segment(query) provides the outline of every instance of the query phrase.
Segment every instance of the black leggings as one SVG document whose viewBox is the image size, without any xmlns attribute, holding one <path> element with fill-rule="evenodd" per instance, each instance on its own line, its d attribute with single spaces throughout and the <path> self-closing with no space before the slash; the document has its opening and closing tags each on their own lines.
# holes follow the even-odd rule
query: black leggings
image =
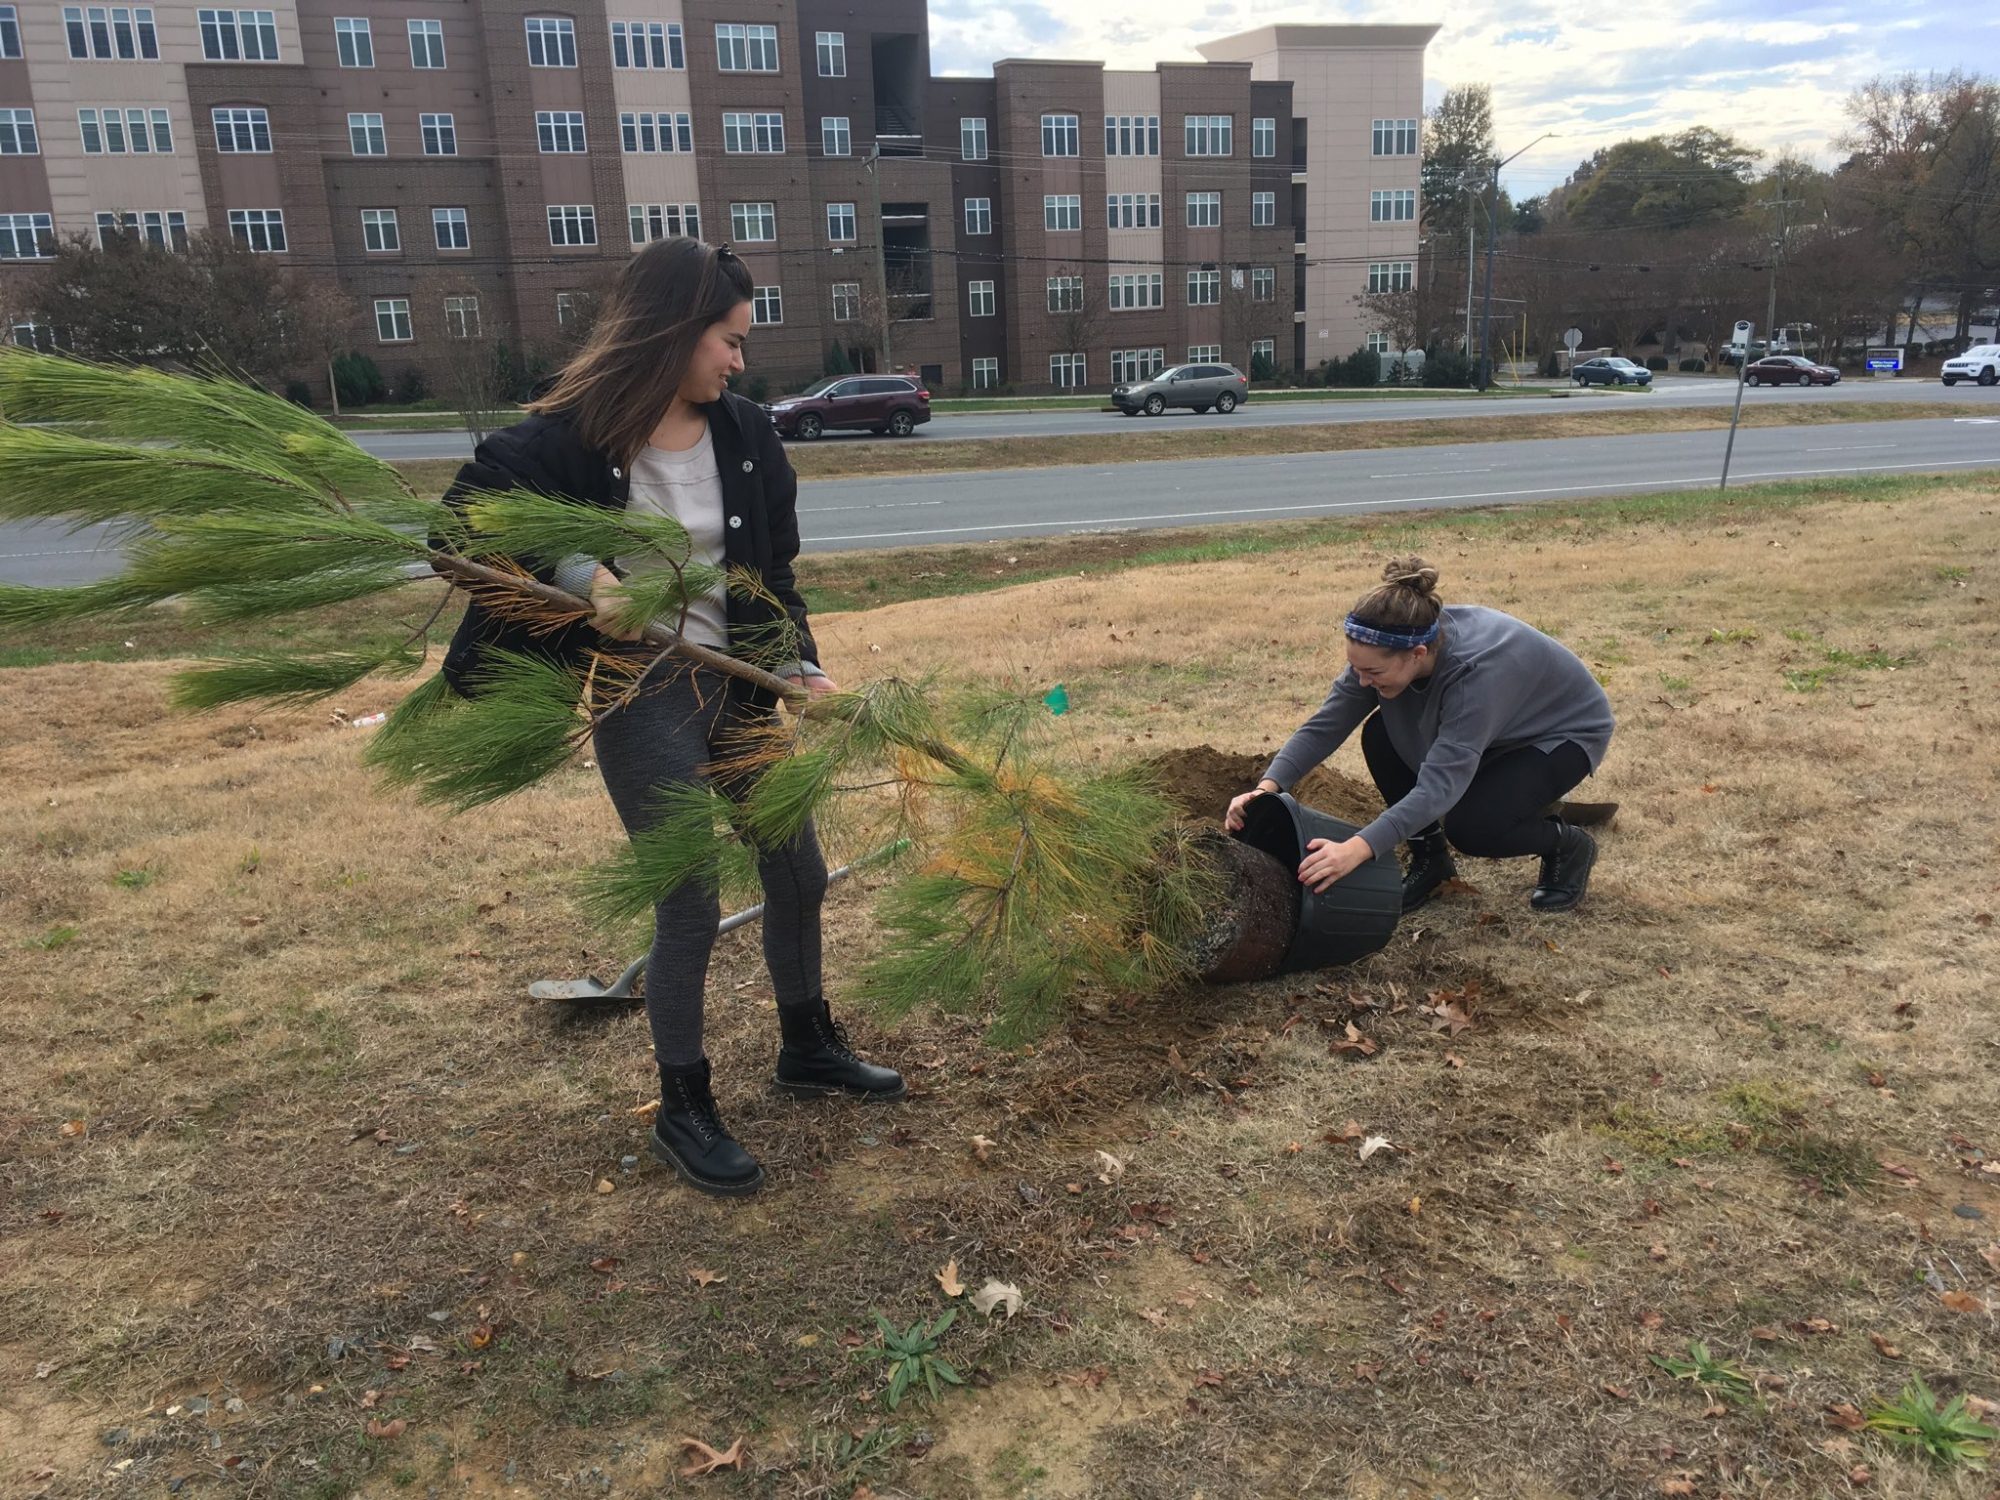
<svg viewBox="0 0 2000 1500">
<path fill-rule="evenodd" d="M 1459 802 L 1442 816 L 1442 829 L 1451 846 L 1472 857 L 1497 858 L 1552 854 L 1558 845 L 1557 825 L 1548 808 L 1591 773 L 1587 752 L 1569 740 L 1550 753 L 1531 746 L 1487 754 Z M 1362 728 L 1362 748 L 1369 772 L 1386 805 L 1392 806 L 1414 790 L 1419 772 L 1406 764 L 1395 750 L 1378 712 L 1370 716 Z"/>
</svg>

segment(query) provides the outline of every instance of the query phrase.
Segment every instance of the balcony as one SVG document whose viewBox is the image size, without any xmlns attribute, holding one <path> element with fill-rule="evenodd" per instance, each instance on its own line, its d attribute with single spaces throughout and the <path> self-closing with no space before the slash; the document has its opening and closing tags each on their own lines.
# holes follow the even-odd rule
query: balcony
<svg viewBox="0 0 2000 1500">
<path fill-rule="evenodd" d="M 876 142 L 882 156 L 914 157 L 923 155 L 922 102 L 927 81 L 922 37 L 903 33 L 877 33 L 871 40 L 871 58 L 874 86 L 874 117 Z"/>
</svg>

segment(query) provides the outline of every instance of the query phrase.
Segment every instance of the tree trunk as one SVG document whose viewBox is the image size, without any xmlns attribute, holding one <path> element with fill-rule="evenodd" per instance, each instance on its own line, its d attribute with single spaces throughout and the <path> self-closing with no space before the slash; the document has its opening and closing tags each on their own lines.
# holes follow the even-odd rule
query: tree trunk
<svg viewBox="0 0 2000 1500">
<path fill-rule="evenodd" d="M 337 419 L 341 414 L 338 393 L 337 382 L 334 369 L 335 363 L 333 356 L 329 356 L 326 365 L 329 381 L 329 394 L 333 414 Z"/>
</svg>

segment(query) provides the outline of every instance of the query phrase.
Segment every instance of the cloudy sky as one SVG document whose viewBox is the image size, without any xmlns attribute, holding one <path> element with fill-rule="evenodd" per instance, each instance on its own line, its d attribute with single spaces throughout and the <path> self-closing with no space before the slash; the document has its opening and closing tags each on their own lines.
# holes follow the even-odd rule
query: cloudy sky
<svg viewBox="0 0 2000 1500">
<path fill-rule="evenodd" d="M 1128 68 L 1195 56 L 1198 42 L 1268 24 L 1438 20 L 1445 25 L 1427 53 L 1427 106 L 1450 84 L 1484 81 L 1493 87 L 1498 145 L 1507 153 L 1544 131 L 1559 132 L 1510 167 L 1505 180 L 1516 196 L 1529 196 L 1563 180 L 1594 149 L 1615 140 L 1702 125 L 1728 129 L 1770 153 L 1788 147 L 1827 165 L 1833 160 L 1832 139 L 1843 128 L 1842 101 L 1855 85 L 1879 73 L 1967 68 L 2000 75 L 2000 9 L 1986 0 L 1684 0 L 1668 6 L 1642 3 L 1579 5 L 1572 0 L 1319 0 L 1241 0 L 1173 5 L 1156 20 L 1139 21 L 1127 0 L 929 0 L 933 67 L 937 73 L 986 74 L 995 59 L 1009 56 L 1089 58 Z"/>
</svg>

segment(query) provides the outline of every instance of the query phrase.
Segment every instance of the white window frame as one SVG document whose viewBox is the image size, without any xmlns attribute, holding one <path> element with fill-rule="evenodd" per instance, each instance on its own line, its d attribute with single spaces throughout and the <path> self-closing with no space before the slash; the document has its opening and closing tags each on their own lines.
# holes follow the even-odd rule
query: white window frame
<svg viewBox="0 0 2000 1500">
<path fill-rule="evenodd" d="M 218 154 L 271 154 L 273 150 L 268 112 L 264 107 L 248 106 L 218 106 L 211 109 L 211 123 L 214 130 Z"/>
<path fill-rule="evenodd" d="M 17 6 L 11 5 L 0 5 L 0 60 L 21 60 L 23 55 Z"/>
<path fill-rule="evenodd" d="M 1160 117 L 1156 115 L 1106 115 L 1105 120 L 1105 156 L 1156 157 L 1160 155 Z"/>
<path fill-rule="evenodd" d="M 752 310 L 752 326 L 778 326 L 783 324 L 782 288 L 778 284 L 753 287 Z"/>
<path fill-rule="evenodd" d="M 446 54 L 441 20 L 433 18 L 415 18 L 407 20 L 407 30 L 413 70 L 441 70 L 447 67 Z"/>
<path fill-rule="evenodd" d="M 1188 345 L 1188 354 L 1186 362 L 1192 364 L 1219 364 L 1222 360 L 1222 353 L 1220 344 Z"/>
<path fill-rule="evenodd" d="M 449 112 L 420 114 L 420 130 L 422 154 L 426 156 L 451 157 L 458 155 L 454 114 Z M 433 144 L 439 149 L 433 150 Z"/>
<path fill-rule="evenodd" d="M 858 240 L 858 220 L 855 202 L 830 202 L 825 205 L 828 241 L 839 243 L 851 243 Z"/>
<path fill-rule="evenodd" d="M 1414 283 L 1414 262 L 1405 260 L 1368 263 L 1367 290 L 1370 295 L 1411 290 Z"/>
<path fill-rule="evenodd" d="M 680 237 L 701 238 L 701 229 L 698 203 L 628 204 L 628 228 L 632 244 L 636 248 L 655 240 Z"/>
<path fill-rule="evenodd" d="M 1188 306 L 1212 306 L 1220 303 L 1221 275 L 1219 270 L 1189 269 L 1186 274 L 1186 298 Z"/>
<path fill-rule="evenodd" d="M 858 282 L 831 283 L 831 318 L 834 323 L 848 323 L 857 321 L 859 314 L 860 286 Z"/>
<path fill-rule="evenodd" d="M 983 356 L 972 359 L 972 388 L 976 390 L 997 389 L 1000 383 L 999 376 L 999 361 L 997 356 Z"/>
<path fill-rule="evenodd" d="M 408 297 L 374 298 L 374 311 L 379 344 L 413 342 L 413 331 Z"/>
<path fill-rule="evenodd" d="M 478 296 L 460 294 L 443 298 L 444 326 L 446 338 L 457 340 L 473 340 L 482 337 Z"/>
<path fill-rule="evenodd" d="M 1416 219 L 1416 191 L 1412 189 L 1375 189 L 1370 192 L 1370 223 L 1413 223 Z"/>
<path fill-rule="evenodd" d="M 1222 221 L 1222 193 L 1218 191 L 1186 192 L 1185 212 L 1187 228 L 1195 229 L 1220 228 Z"/>
<path fill-rule="evenodd" d="M 361 210 L 364 252 L 372 254 L 401 254 L 400 227 L 396 208 L 372 208 Z"/>
<path fill-rule="evenodd" d="M 1112 379 L 1114 384 L 1142 381 L 1156 377 L 1165 367 L 1164 347 L 1155 347 L 1112 351 Z"/>
<path fill-rule="evenodd" d="M 1107 227 L 1111 230 L 1161 228 L 1161 195 L 1141 193 L 1107 194 Z"/>
<path fill-rule="evenodd" d="M 1373 331 L 1366 335 L 1364 342 L 1365 351 L 1383 354 L 1392 352 L 1391 340 L 1387 332 Z"/>
<path fill-rule="evenodd" d="M 741 244 L 755 244 L 774 243 L 777 239 L 775 205 L 772 201 L 731 202 L 731 242 Z"/>
<path fill-rule="evenodd" d="M 186 214 L 184 210 L 124 210 L 120 211 L 97 211 L 94 216 L 97 246 L 101 250 L 105 248 L 108 234 L 128 233 L 150 245 L 173 252 L 185 252 L 189 244 Z"/>
<path fill-rule="evenodd" d="M 1087 368 L 1087 354 L 1083 352 L 1052 353 L 1049 359 L 1050 383 L 1060 389 L 1071 390 L 1083 389 L 1088 385 Z"/>
<path fill-rule="evenodd" d="M 65 5 L 62 10 L 68 53 L 71 60 L 156 61 L 160 58 L 157 29 L 152 6 Z M 18 30 L 14 57 L 20 57 Z"/>
<path fill-rule="evenodd" d="M 780 71 L 776 25 L 718 23 L 715 28 L 718 71 L 727 72 L 776 73 Z"/>
<path fill-rule="evenodd" d="M 961 159 L 965 161 L 983 161 L 989 159 L 988 124 L 986 117 L 960 117 L 960 137 Z"/>
<path fill-rule="evenodd" d="M 648 21 L 613 20 L 610 25 L 614 69 L 685 71 L 685 49 L 683 28 L 680 22 L 665 23 Z"/>
<path fill-rule="evenodd" d="M 990 197 L 969 197 L 963 200 L 963 216 L 966 235 L 971 236 L 985 236 L 992 234 L 992 206 Z"/>
<path fill-rule="evenodd" d="M 1420 121 L 1416 118 L 1399 119 L 1377 119 L 1372 122 L 1371 139 L 1371 154 L 1376 157 L 1414 156 L 1420 151 Z"/>
<path fill-rule="evenodd" d="M 1277 124 L 1276 117 L 1252 117 L 1252 158 L 1271 159 L 1276 157 Z"/>
<path fill-rule="evenodd" d="M 996 281 L 989 279 L 976 279 L 967 281 L 968 295 L 968 317 L 996 317 L 997 301 Z"/>
<path fill-rule="evenodd" d="M 1252 266 L 1250 276 L 1250 293 L 1252 302 L 1275 302 L 1275 267 L 1264 267 Z"/>
<path fill-rule="evenodd" d="M 434 247 L 441 253 L 470 250 L 469 217 L 467 208 L 462 206 L 432 207 L 432 215 Z"/>
<path fill-rule="evenodd" d="M 227 212 L 228 225 L 231 235 L 255 253 L 287 253 L 288 246 L 282 209 L 232 209 Z"/>
<path fill-rule="evenodd" d="M 1233 115 L 1185 115 L 1184 120 L 1184 154 L 1190 158 L 1229 157 L 1233 155 Z"/>
<path fill-rule="evenodd" d="M 1275 191 L 1253 191 L 1251 195 L 1251 227 L 1275 227 L 1275 208 L 1276 196 Z"/>
<path fill-rule="evenodd" d="M 210 61 L 280 62 L 274 11 L 201 8 L 196 13 L 203 49 L 203 60 Z M 84 7 L 89 12 L 101 7 Z"/>
<path fill-rule="evenodd" d="M 1157 309 L 1163 307 L 1164 272 L 1115 272 L 1109 277 L 1107 303 L 1108 310 L 1115 312 Z"/>
<path fill-rule="evenodd" d="M 53 219 L 50 213 L 23 213 L 0 214 L 0 260 L 25 260 L 53 258 L 55 252 Z M 22 250 L 23 236 L 29 248 L 25 254 Z"/>
<path fill-rule="evenodd" d="M 1061 275 L 1046 278 L 1046 311 L 1052 314 L 1082 312 L 1084 307 L 1084 278 L 1080 275 Z"/>
<path fill-rule="evenodd" d="M 342 69 L 372 69 L 375 65 L 371 23 L 368 17 L 334 17 L 336 43 L 337 66 Z"/>
<path fill-rule="evenodd" d="M 830 117 L 821 117 L 821 147 L 823 156 L 844 158 L 852 155 L 851 123 L 850 117 Z"/>
<path fill-rule="evenodd" d="M 620 114 L 621 149 L 626 153 L 647 154 L 687 154 L 693 151 L 691 114 L 684 111 L 626 111 Z"/>
<path fill-rule="evenodd" d="M 529 65 L 534 67 L 574 69 L 578 66 L 574 20 L 568 17 L 535 15 L 524 17 L 524 24 Z"/>
<path fill-rule="evenodd" d="M 540 154 L 587 154 L 587 147 L 584 114 L 581 110 L 542 110 L 536 112 L 535 121 Z"/>
<path fill-rule="evenodd" d="M 594 204 L 574 205 L 544 205 L 551 247 L 585 247 L 598 245 L 599 241 Z"/>
<path fill-rule="evenodd" d="M 844 32 L 834 31 L 818 31 L 815 35 L 815 42 L 818 77 L 847 77 L 846 53 Z"/>
<path fill-rule="evenodd" d="M 1081 196 L 1071 194 L 1051 194 L 1044 197 L 1045 231 L 1050 233 L 1081 232 L 1082 226 Z"/>
<path fill-rule="evenodd" d="M 1042 155 L 1045 159 L 1072 158 L 1080 156 L 1079 116 L 1072 113 L 1046 113 L 1041 116 Z"/>
<path fill-rule="evenodd" d="M 351 154 L 357 157 L 387 156 L 385 117 L 380 113 L 368 112 L 350 112 L 347 116 Z"/>
<path fill-rule="evenodd" d="M 728 111 L 723 114 L 723 137 L 725 154 L 746 155 L 772 155 L 785 153 L 783 113 L 775 111 Z"/>
<path fill-rule="evenodd" d="M 32 108 L 22 107 L 0 107 L 0 155 L 40 155 L 40 145 Z"/>
</svg>

